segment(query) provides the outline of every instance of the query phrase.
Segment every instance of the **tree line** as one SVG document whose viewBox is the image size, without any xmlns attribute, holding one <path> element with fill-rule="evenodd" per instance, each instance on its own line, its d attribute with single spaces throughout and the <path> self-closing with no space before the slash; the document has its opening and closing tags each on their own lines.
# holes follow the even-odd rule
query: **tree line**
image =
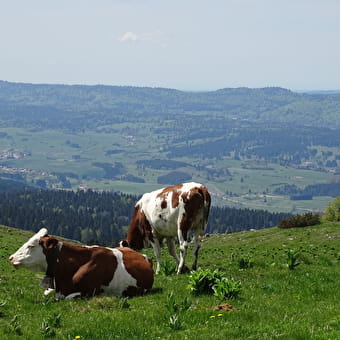
<svg viewBox="0 0 340 340">
<path fill-rule="evenodd" d="M 115 192 L 99 192 L 90 190 L 86 191 L 46 190 L 27 187 L 23 188 L 19 187 L 14 190 L 9 191 L 6 185 L 4 190 L 0 192 L 0 224 L 36 232 L 43 227 L 47 228 L 50 234 L 56 235 L 80 241 L 89 244 L 93 243 L 111 246 L 117 246 L 118 242 L 126 236 L 127 229 L 133 212 L 133 208 L 139 197 Z M 220 233 L 241 231 L 253 228 L 262 228 L 271 227 L 278 224 L 288 214 L 280 213 L 271 213 L 267 211 L 244 209 L 212 207 L 207 228 L 207 233 Z"/>
<path fill-rule="evenodd" d="M 304 188 L 300 188 L 293 184 L 286 184 L 276 189 L 275 189 L 274 193 L 280 195 L 288 195 L 292 197 L 304 196 L 308 196 L 311 198 L 314 196 L 328 196 L 335 197 L 340 196 L 340 182 L 334 182 L 332 183 L 324 183 L 308 185 Z"/>
</svg>

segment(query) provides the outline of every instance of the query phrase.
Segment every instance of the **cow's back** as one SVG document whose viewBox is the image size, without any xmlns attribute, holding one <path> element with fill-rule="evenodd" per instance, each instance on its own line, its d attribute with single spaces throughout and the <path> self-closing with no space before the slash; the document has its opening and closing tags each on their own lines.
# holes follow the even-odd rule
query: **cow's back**
<svg viewBox="0 0 340 340">
<path fill-rule="evenodd" d="M 154 274 L 151 260 L 150 260 L 141 254 L 128 248 L 114 248 L 112 251 L 117 261 L 117 266 L 113 278 L 109 285 L 105 290 L 108 290 L 119 296 L 131 296 L 142 295 L 151 289 L 154 281 Z"/>
<path fill-rule="evenodd" d="M 210 206 L 210 196 L 207 190 L 202 184 L 191 182 L 168 187 L 148 193 L 144 194 L 141 199 L 137 202 L 136 206 L 139 206 L 145 215 L 154 233 L 164 237 L 172 237 L 177 236 L 178 228 L 184 222 L 189 229 L 197 227 L 203 229 L 207 222 Z"/>
</svg>

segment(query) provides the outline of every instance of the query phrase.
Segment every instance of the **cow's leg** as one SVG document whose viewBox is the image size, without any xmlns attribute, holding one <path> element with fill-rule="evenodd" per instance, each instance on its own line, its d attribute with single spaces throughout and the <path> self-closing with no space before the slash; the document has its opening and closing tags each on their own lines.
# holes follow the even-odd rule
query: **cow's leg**
<svg viewBox="0 0 340 340">
<path fill-rule="evenodd" d="M 177 274 L 181 274 L 182 273 L 184 268 L 185 268 L 184 263 L 185 265 L 185 259 L 188 246 L 187 238 L 187 234 L 182 232 L 182 230 L 180 229 L 178 229 L 178 236 L 180 247 L 180 258 L 178 267 Z"/>
<path fill-rule="evenodd" d="M 199 234 L 195 233 L 193 240 L 194 246 L 194 259 L 192 267 L 192 270 L 196 270 L 197 269 L 198 255 L 200 250 L 201 244 L 201 239 Z"/>
<path fill-rule="evenodd" d="M 99 294 L 102 292 L 101 285 L 100 281 L 96 278 L 102 274 L 101 268 L 103 268 L 94 261 L 89 261 L 83 265 L 79 267 L 79 268 L 74 274 L 72 278 L 72 290 L 65 295 L 67 299 L 71 299 L 79 295 L 82 296 L 94 296 Z"/>
<path fill-rule="evenodd" d="M 159 274 L 161 265 L 161 250 L 160 243 L 159 239 L 155 237 L 151 243 L 153 248 L 157 263 L 156 272 L 156 274 Z"/>
<path fill-rule="evenodd" d="M 168 239 L 167 237 L 167 244 L 169 252 L 169 253 L 176 261 L 177 265 L 178 265 L 180 261 L 178 256 L 177 255 L 175 247 L 175 241 L 173 237 L 169 237 Z"/>
</svg>

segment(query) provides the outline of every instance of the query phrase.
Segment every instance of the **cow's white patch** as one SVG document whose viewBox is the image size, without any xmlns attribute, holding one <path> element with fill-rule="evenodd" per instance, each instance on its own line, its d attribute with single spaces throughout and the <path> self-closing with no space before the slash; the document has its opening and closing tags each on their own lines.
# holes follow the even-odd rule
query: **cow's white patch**
<svg viewBox="0 0 340 340">
<path fill-rule="evenodd" d="M 56 289 L 48 288 L 44 291 L 44 295 L 46 296 L 56 291 L 54 290 Z"/>
<path fill-rule="evenodd" d="M 46 257 L 43 252 L 42 248 L 39 244 L 40 238 L 46 236 L 48 233 L 47 229 L 43 228 L 38 232 L 34 235 L 23 245 L 12 255 L 8 258 L 15 268 L 23 267 L 29 269 L 33 271 L 46 271 L 47 267 Z"/>
<path fill-rule="evenodd" d="M 177 234 L 177 226 L 180 210 L 178 207 L 174 208 L 172 206 L 172 197 L 173 193 L 170 191 L 165 199 L 167 205 L 166 209 L 162 208 L 162 203 L 164 199 L 156 196 L 163 191 L 158 189 L 158 191 L 146 194 L 144 194 L 137 204 L 141 205 L 141 209 L 152 227 L 154 232 L 156 236 L 160 235 L 164 237 L 175 237 Z"/>
<path fill-rule="evenodd" d="M 122 296 L 122 293 L 130 286 L 136 287 L 137 283 L 136 279 L 131 276 L 127 271 L 124 264 L 122 252 L 117 249 L 111 249 L 117 260 L 117 267 L 115 272 L 113 278 L 110 283 L 109 286 L 102 286 L 102 289 L 104 289 L 104 291 L 109 291 L 118 296 Z"/>
</svg>

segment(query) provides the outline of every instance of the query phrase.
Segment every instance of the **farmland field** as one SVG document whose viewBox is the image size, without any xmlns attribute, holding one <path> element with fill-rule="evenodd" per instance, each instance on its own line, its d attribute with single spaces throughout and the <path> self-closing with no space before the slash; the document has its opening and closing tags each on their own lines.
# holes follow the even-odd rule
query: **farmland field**
<svg viewBox="0 0 340 340">
<path fill-rule="evenodd" d="M 157 149 L 153 136 L 129 138 L 122 132 L 113 134 L 91 131 L 70 134 L 66 132 L 55 130 L 31 131 L 27 129 L 15 128 L 7 128 L 0 131 L 7 134 L 7 138 L 2 140 L 2 150 L 10 149 L 25 153 L 23 157 L 3 159 L 0 176 L 6 176 L 8 172 L 21 175 L 27 183 L 33 183 L 43 179 L 48 187 L 57 188 L 64 187 L 57 175 L 64 174 L 69 184 L 68 188 L 78 189 L 81 185 L 100 190 L 110 190 L 136 194 L 140 194 L 160 187 L 157 178 L 168 173 L 168 169 L 153 169 L 136 165 L 136 160 L 147 160 L 160 156 L 161 151 Z M 296 169 L 276 164 L 266 164 L 267 169 L 258 169 L 245 166 L 244 161 L 226 157 L 219 159 L 204 160 L 200 159 L 193 160 L 187 157 L 177 159 L 188 165 L 178 169 L 190 175 L 193 180 L 205 183 L 213 194 L 213 203 L 219 205 L 264 209 L 271 211 L 299 212 L 311 210 L 318 211 L 324 209 L 332 198 L 328 196 L 324 197 L 316 196 L 312 200 L 304 201 L 291 201 L 289 196 L 273 194 L 274 190 L 284 183 L 301 187 L 318 183 L 328 183 L 335 179 L 334 175 L 319 171 Z M 100 164 L 117 164 L 122 167 L 121 173 L 114 178 L 106 174 Z M 140 182 L 128 181 L 125 177 L 126 173 L 143 180 Z M 113 149 L 119 151 L 110 153 Z M 227 175 L 222 173 L 228 171 Z"/>
<path fill-rule="evenodd" d="M 204 240 L 199 261 L 200 269 L 222 271 L 226 277 L 241 283 L 240 295 L 232 299 L 222 299 L 210 294 L 191 294 L 188 288 L 190 274 L 177 275 L 164 273 L 156 276 L 153 291 L 148 295 L 128 300 L 105 295 L 88 299 L 55 302 L 51 297 L 43 297 L 43 289 L 38 285 L 43 273 L 35 273 L 24 269 L 16 270 L 7 262 L 9 257 L 32 233 L 2 226 L 0 228 L 0 339 L 41 339 L 45 338 L 66 339 L 211 339 L 340 339 L 340 296 L 339 285 L 340 263 L 340 223 L 326 223 L 316 226 L 296 229 L 269 229 L 211 236 Z M 298 254 L 297 263 L 289 270 L 288 254 L 292 251 Z M 185 303 L 188 308 L 175 312 L 169 307 L 171 294 L 177 306 L 181 306 Z M 251 266 L 240 265 L 250 259 Z M 164 250 L 167 264 L 171 260 Z M 146 249 L 146 253 L 152 257 L 151 249 Z M 188 262 L 193 258 L 189 255 Z"/>
</svg>

